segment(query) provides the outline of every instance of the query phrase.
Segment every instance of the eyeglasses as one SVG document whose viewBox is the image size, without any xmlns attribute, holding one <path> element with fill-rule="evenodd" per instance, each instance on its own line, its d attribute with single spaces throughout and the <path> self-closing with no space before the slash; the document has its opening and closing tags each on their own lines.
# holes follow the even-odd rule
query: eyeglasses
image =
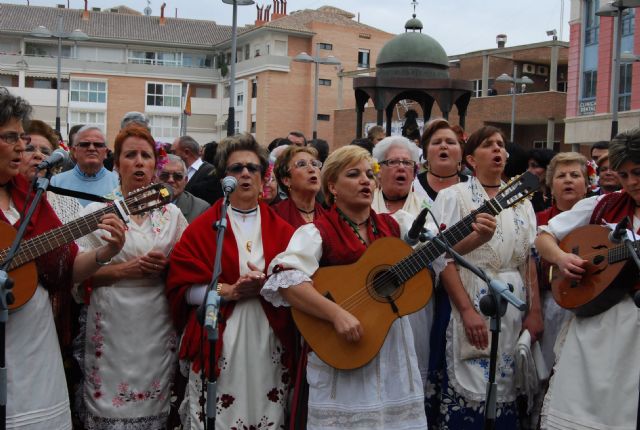
<svg viewBox="0 0 640 430">
<path fill-rule="evenodd" d="M 31 142 L 31 136 L 25 133 L 9 132 L 4 133 L 0 133 L 0 139 L 11 145 L 17 144 L 18 138 L 27 144 Z"/>
<path fill-rule="evenodd" d="M 252 163 L 245 163 L 247 164 L 239 163 L 235 163 L 230 165 L 226 168 L 226 172 L 234 175 L 241 174 L 245 168 L 247 169 L 250 174 L 254 174 L 262 170 L 260 165 Z"/>
<path fill-rule="evenodd" d="M 27 144 L 25 147 L 25 152 L 30 153 L 34 153 L 37 149 L 42 155 L 47 156 L 51 155 L 52 151 L 51 149 L 44 147 L 37 146 L 32 144 Z"/>
<path fill-rule="evenodd" d="M 175 172 L 164 172 L 164 171 L 159 174 L 159 179 L 164 182 L 165 181 L 169 180 L 170 176 L 171 178 L 172 176 L 174 181 L 178 182 L 183 180 L 185 176 L 183 173 Z"/>
<path fill-rule="evenodd" d="M 106 147 L 106 143 L 104 142 L 98 142 L 80 141 L 82 142 L 78 142 L 75 146 L 85 149 L 87 149 L 92 145 L 97 149 L 101 149 Z"/>
<path fill-rule="evenodd" d="M 389 167 L 398 167 L 401 165 L 404 167 L 411 168 L 415 167 L 416 163 L 416 162 L 412 160 L 392 159 L 387 159 L 389 160 L 384 160 L 380 162 L 380 164 L 385 165 Z"/>
<path fill-rule="evenodd" d="M 314 159 L 309 161 L 302 159 L 300 159 L 294 163 L 293 168 L 307 168 L 305 167 L 311 166 L 318 169 L 321 169 L 323 164 L 321 161 Z"/>
</svg>

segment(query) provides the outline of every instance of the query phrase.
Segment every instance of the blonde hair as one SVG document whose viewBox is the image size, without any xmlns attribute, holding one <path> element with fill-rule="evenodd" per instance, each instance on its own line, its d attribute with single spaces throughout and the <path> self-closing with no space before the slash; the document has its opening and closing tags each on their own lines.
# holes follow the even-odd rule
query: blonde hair
<svg viewBox="0 0 640 430">
<path fill-rule="evenodd" d="M 546 184 L 551 187 L 557 166 L 573 163 L 577 163 L 580 165 L 580 169 L 585 180 L 585 184 L 588 189 L 589 185 L 587 171 L 587 160 L 585 156 L 576 152 L 562 152 L 554 156 L 549 163 L 546 172 Z"/>
<path fill-rule="evenodd" d="M 329 183 L 335 183 L 340 173 L 348 166 L 366 160 L 373 168 L 374 160 L 368 151 L 360 147 L 353 145 L 348 145 L 338 149 L 330 154 L 323 165 L 322 174 L 322 190 L 324 194 L 325 201 L 328 205 L 332 205 L 335 201 L 335 196 L 329 191 Z"/>
</svg>

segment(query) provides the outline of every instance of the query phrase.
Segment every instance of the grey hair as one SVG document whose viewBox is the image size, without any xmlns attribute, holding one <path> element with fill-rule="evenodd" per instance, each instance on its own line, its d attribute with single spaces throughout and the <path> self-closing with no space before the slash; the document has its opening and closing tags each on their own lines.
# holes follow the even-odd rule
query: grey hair
<svg viewBox="0 0 640 430">
<path fill-rule="evenodd" d="M 122 118 L 120 127 L 121 129 L 125 128 L 128 124 L 133 123 L 139 124 L 150 130 L 149 120 L 143 113 L 135 111 L 131 111 L 126 113 Z"/>
<path fill-rule="evenodd" d="M 167 154 L 168 162 L 175 162 L 179 163 L 182 167 L 184 173 L 188 172 L 187 171 L 187 168 L 185 162 L 178 156 L 174 154 Z"/>
<path fill-rule="evenodd" d="M 32 108 L 28 101 L 20 97 L 12 95 L 6 88 L 0 86 L 0 126 L 3 126 L 13 119 L 17 119 L 24 124 L 29 122 L 32 112 Z"/>
<path fill-rule="evenodd" d="M 402 136 L 389 136 L 380 141 L 374 146 L 372 155 L 379 163 L 386 159 L 387 154 L 392 147 L 399 147 L 406 150 L 410 153 L 411 159 L 417 163 L 420 162 L 421 151 L 414 142 Z"/>
<path fill-rule="evenodd" d="M 77 132 L 74 136 L 73 146 L 74 145 L 75 146 L 79 140 L 80 136 L 89 131 L 96 130 L 102 135 L 102 136 L 104 140 L 105 136 L 104 133 L 100 127 L 93 125 L 83 125 Z"/>
<path fill-rule="evenodd" d="M 188 149 L 194 156 L 199 156 L 200 150 L 200 146 L 198 142 L 190 136 L 186 135 L 178 138 L 179 145 L 181 149 Z"/>
</svg>

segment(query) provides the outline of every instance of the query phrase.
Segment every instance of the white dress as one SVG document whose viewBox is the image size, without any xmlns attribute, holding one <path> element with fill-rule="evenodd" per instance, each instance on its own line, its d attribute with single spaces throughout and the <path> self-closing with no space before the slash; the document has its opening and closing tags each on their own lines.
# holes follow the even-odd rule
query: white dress
<svg viewBox="0 0 640 430">
<path fill-rule="evenodd" d="M 427 429 L 424 407 L 424 396 L 413 341 L 412 331 L 407 317 L 401 317 L 393 323 L 382 347 L 375 359 L 363 367 L 352 370 L 339 370 L 331 367 L 319 359 L 315 353 L 308 354 L 307 377 L 309 385 L 309 396 L 307 428 L 320 430 L 351 429 Z M 270 264 L 269 274 L 278 263 L 293 270 L 287 270 L 271 276 L 263 288 L 262 295 L 276 306 L 289 306 L 277 290 L 311 280 L 310 276 L 318 269 L 322 253 L 322 237 L 314 224 L 306 224 L 295 232 L 286 251 L 277 256 Z"/>
<path fill-rule="evenodd" d="M 222 351 L 218 361 L 220 373 L 217 379 L 217 395 L 218 399 L 215 426 L 217 430 L 260 428 L 271 429 L 284 428 L 286 407 L 288 400 L 290 376 L 286 367 L 282 363 L 283 348 L 270 325 L 259 298 L 255 297 L 237 302 L 224 330 Z M 239 266 L 239 274 L 243 275 L 249 272 L 248 262 L 254 264 L 259 270 L 263 270 L 265 265 L 260 221 L 260 207 L 255 212 L 245 215 L 239 215 L 233 210 L 229 210 L 230 226 L 238 244 Z M 188 390 L 180 410 L 184 429 L 197 430 L 203 428 L 202 407 L 198 401 L 202 391 L 201 373 L 194 373 L 189 363 L 184 363 L 189 370 Z"/>
<path fill-rule="evenodd" d="M 465 255 L 470 262 L 483 268 L 490 277 L 499 279 L 514 286 L 514 295 L 523 300 L 527 300 L 522 274 L 527 273 L 525 266 L 530 255 L 530 250 L 535 237 L 536 218 L 531 204 L 526 200 L 514 208 L 503 210 L 497 217 L 497 228 L 491 240 Z M 461 315 L 452 304 L 451 316 L 446 335 L 446 351 L 447 373 L 451 385 L 460 396 L 476 405 L 485 401 L 489 369 L 488 352 L 486 357 L 463 359 L 461 353 L 468 343 L 464 330 Z M 509 304 L 506 314 L 502 317 L 496 378 L 497 386 L 497 403 L 507 403 L 514 402 L 516 398 L 515 379 L 515 347 L 522 327 L 523 313 Z M 476 178 L 472 177 L 466 182 L 455 185 L 440 191 L 433 207 L 433 211 L 438 221 L 449 228 L 490 198 Z M 479 300 L 489 291 L 486 283 L 464 268 L 459 268 L 459 274 L 466 292 L 475 308 L 479 312 Z"/>
<path fill-rule="evenodd" d="M 166 296 L 164 279 L 156 276 L 137 280 L 124 280 L 112 285 L 93 289 L 80 336 L 80 365 L 83 372 L 82 396 L 84 409 L 83 414 L 86 429 L 150 430 L 163 429 L 169 412 L 170 386 L 176 364 L 177 338 L 170 315 Z M 168 254 L 187 226 L 186 220 L 176 205 L 168 204 L 161 209 L 157 209 L 146 215 L 141 225 L 131 221 L 128 225 L 124 247 L 113 259 L 113 263 L 122 263 L 144 255 L 153 250 Z M 103 231 L 96 231 L 79 241 L 84 248 L 95 248 L 101 246 Z M 83 213 L 89 213 L 106 206 L 102 203 L 93 203 L 84 208 Z"/>
<path fill-rule="evenodd" d="M 571 317 L 565 330 L 558 338 L 555 349 L 556 363 L 542 410 L 541 428 L 571 430 L 577 429 L 618 430 L 629 430 L 636 429 L 640 372 L 640 312 L 629 296 L 608 310 L 592 317 Z M 563 212 L 550 220 L 548 225 L 540 228 L 561 240 L 574 229 L 588 224 L 594 209 L 601 196 L 580 200 L 570 211 Z M 634 216 L 633 225 L 635 232 L 640 228 L 640 219 Z"/>
<path fill-rule="evenodd" d="M 68 393 L 58 340 L 48 292 L 39 284 L 34 295 L 25 305 L 18 310 L 10 313 L 6 329 L 6 358 L 8 379 L 7 384 L 7 428 L 25 430 L 70 430 L 72 427 Z M 11 223 L 15 223 L 20 217 L 12 202 L 8 211 L 3 211 L 5 216 Z"/>
</svg>

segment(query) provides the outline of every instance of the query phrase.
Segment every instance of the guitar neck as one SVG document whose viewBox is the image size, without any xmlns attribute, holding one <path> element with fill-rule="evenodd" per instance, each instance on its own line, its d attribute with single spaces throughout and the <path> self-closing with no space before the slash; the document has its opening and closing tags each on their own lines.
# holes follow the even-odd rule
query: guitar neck
<svg viewBox="0 0 640 430">
<path fill-rule="evenodd" d="M 13 260 L 9 268 L 9 272 L 59 247 L 67 244 L 90 233 L 96 229 L 102 216 L 115 211 L 114 206 L 108 206 L 103 208 L 31 239 L 22 242 L 18 253 Z M 0 262 L 5 259 L 8 249 L 0 251 Z"/>
<path fill-rule="evenodd" d="M 447 250 L 435 241 L 431 241 L 403 259 L 394 266 L 394 271 L 400 283 L 404 283 L 426 267 Z M 490 213 L 496 216 L 503 209 L 494 198 L 486 202 L 477 209 L 473 211 L 457 223 L 440 234 L 437 237 L 447 244 L 452 247 L 469 235 L 473 230 L 472 225 L 475 221 L 476 215 L 480 213 Z"/>
<path fill-rule="evenodd" d="M 628 247 L 624 244 L 611 248 L 608 252 L 608 262 L 611 264 L 625 260 L 629 259 L 631 256 Z M 640 248 L 640 240 L 633 242 L 633 246 L 636 250 L 637 253 Z"/>
</svg>

